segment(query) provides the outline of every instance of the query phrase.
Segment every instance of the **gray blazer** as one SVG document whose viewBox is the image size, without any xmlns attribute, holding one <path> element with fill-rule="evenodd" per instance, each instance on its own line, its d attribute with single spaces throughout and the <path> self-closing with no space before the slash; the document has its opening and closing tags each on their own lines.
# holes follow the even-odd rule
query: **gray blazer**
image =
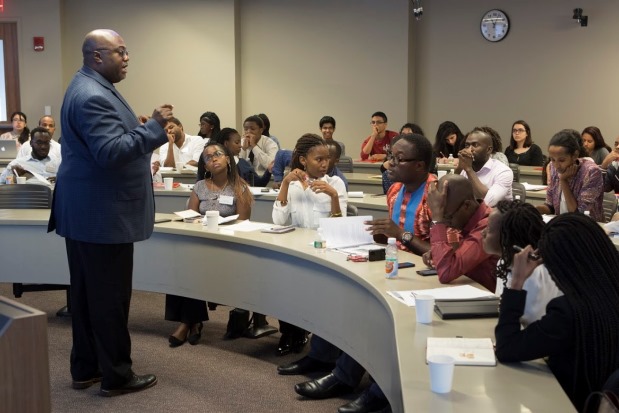
<svg viewBox="0 0 619 413">
<path fill-rule="evenodd" d="M 141 125 L 130 107 L 113 85 L 97 72 L 84 66 L 75 75 L 66 92 L 61 110 L 62 142 L 62 162 L 58 171 L 48 231 L 56 230 L 58 235 L 85 242 L 108 244 L 131 243 L 149 238 L 153 231 L 154 217 L 154 199 L 150 166 L 151 151 L 168 141 L 165 131 L 153 118 Z"/>
</svg>

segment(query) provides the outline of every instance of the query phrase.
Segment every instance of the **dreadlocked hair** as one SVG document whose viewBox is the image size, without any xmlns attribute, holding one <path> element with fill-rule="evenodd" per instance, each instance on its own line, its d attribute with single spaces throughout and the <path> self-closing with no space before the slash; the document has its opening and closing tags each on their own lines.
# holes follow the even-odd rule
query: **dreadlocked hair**
<svg viewBox="0 0 619 413">
<path fill-rule="evenodd" d="M 544 229 L 539 244 L 539 251 L 552 277 L 565 296 L 574 314 L 574 326 L 577 358 L 575 363 L 574 378 L 575 388 L 578 376 L 584 376 L 588 393 L 600 390 L 607 379 L 619 366 L 619 305 L 619 280 L 617 273 L 619 266 L 619 253 L 603 230 L 595 221 L 580 213 L 564 213 L 549 222 Z"/>
<path fill-rule="evenodd" d="M 206 167 L 206 163 L 204 159 L 204 154 L 206 149 L 212 146 L 216 146 L 218 150 L 222 151 L 229 160 L 229 163 L 227 169 L 227 176 L 229 185 L 233 188 L 237 205 L 238 206 L 252 206 L 254 199 L 248 184 L 239 174 L 234 157 L 224 145 L 216 141 L 212 140 L 205 145 L 202 155 L 201 154 L 199 164 L 203 165 L 204 170 L 203 179 L 211 179 L 211 174 Z"/>
<path fill-rule="evenodd" d="M 313 147 L 317 146 L 326 145 L 326 143 L 323 138 L 315 134 L 310 133 L 306 133 L 299 138 L 296 144 L 292 154 L 292 158 L 290 168 L 291 171 L 297 168 L 304 169 L 304 168 L 299 159 L 302 156 L 306 158 L 308 153 Z"/>
<path fill-rule="evenodd" d="M 530 245 L 535 249 L 538 245 L 544 225 L 543 219 L 540 213 L 533 205 L 519 201 L 504 201 L 497 202 L 496 209 L 502 214 L 499 238 L 501 249 L 501 256 L 496 271 L 497 277 L 503 280 L 503 284 L 506 285 L 508 275 L 513 262 L 513 257 L 515 253 L 513 246 L 515 245 L 523 247 Z"/>
</svg>

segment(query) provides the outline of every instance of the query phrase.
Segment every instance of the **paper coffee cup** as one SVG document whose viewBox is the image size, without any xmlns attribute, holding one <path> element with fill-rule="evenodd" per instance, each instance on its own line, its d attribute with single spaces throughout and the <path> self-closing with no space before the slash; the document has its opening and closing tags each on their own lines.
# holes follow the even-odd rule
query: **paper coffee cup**
<svg viewBox="0 0 619 413">
<path fill-rule="evenodd" d="M 455 361 L 453 357 L 446 355 L 433 355 L 428 358 L 428 363 L 429 369 L 431 390 L 436 393 L 449 393 L 452 389 L 454 366 Z"/>
<path fill-rule="evenodd" d="M 434 297 L 427 295 L 416 295 L 415 299 L 416 319 L 418 323 L 428 324 L 432 322 L 435 301 Z"/>
<path fill-rule="evenodd" d="M 176 162 L 175 164 L 175 168 L 177 172 L 181 172 L 182 171 L 184 167 L 184 163 L 182 162 Z"/>
<path fill-rule="evenodd" d="M 26 184 L 27 178 L 28 177 L 23 177 L 19 176 L 21 177 L 17 177 L 17 184 Z"/>
<path fill-rule="evenodd" d="M 173 188 L 173 178 L 171 177 L 165 177 L 164 179 L 163 177 L 165 191 L 166 190 L 172 190 Z"/>
<path fill-rule="evenodd" d="M 219 211 L 206 211 L 205 214 L 205 218 L 207 222 L 207 229 L 210 231 L 215 231 L 218 229 L 219 221 Z"/>
</svg>

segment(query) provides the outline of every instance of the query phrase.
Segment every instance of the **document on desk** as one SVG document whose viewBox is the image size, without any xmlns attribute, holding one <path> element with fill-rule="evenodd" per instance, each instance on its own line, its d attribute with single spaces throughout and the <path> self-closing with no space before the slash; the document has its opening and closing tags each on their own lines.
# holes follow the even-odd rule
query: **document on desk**
<svg viewBox="0 0 619 413">
<path fill-rule="evenodd" d="M 429 295 L 434 297 L 436 301 L 465 300 L 496 300 L 496 295 L 488 291 L 469 285 L 462 285 L 460 286 L 446 287 L 422 290 L 394 291 L 387 291 L 387 293 L 399 301 L 409 306 L 415 306 L 415 301 L 414 297 L 417 295 Z"/>
<path fill-rule="evenodd" d="M 273 224 L 267 223 L 256 222 L 252 222 L 248 220 L 245 220 L 238 223 L 225 226 L 226 227 L 220 227 L 220 230 L 234 231 L 243 232 L 248 232 L 265 229 L 265 228 L 269 228 L 273 226 Z"/>
<path fill-rule="evenodd" d="M 526 182 L 521 182 L 523 185 L 526 191 L 538 191 L 545 190 L 547 189 L 547 185 L 540 185 L 530 184 Z"/>
<path fill-rule="evenodd" d="M 320 218 L 319 225 L 323 232 L 324 239 L 326 240 L 328 248 L 347 248 L 370 244 L 374 243 L 373 237 L 370 232 L 366 230 L 365 221 L 372 220 L 372 216 L 353 216 L 349 217 Z"/>
<path fill-rule="evenodd" d="M 448 355 L 454 358 L 456 365 L 489 366 L 496 366 L 496 359 L 493 344 L 491 338 L 472 338 L 450 337 L 446 338 L 440 337 L 427 337 L 427 343 L 426 360 L 433 355 Z"/>
</svg>

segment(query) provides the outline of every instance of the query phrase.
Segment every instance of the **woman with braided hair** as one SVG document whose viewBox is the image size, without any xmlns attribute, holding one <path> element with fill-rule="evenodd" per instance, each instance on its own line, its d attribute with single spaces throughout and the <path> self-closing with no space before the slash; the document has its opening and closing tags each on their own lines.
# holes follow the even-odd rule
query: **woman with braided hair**
<svg viewBox="0 0 619 413">
<path fill-rule="evenodd" d="M 602 228 L 587 216 L 577 213 L 566 213 L 555 218 L 543 228 L 537 251 L 530 244 L 514 256 L 511 287 L 505 289 L 501 299 L 499 320 L 495 330 L 497 358 L 502 362 L 514 362 L 532 360 L 545 357 L 550 368 L 576 408 L 581 412 L 588 393 L 599 391 L 612 373 L 619 368 L 619 280 L 617 273 L 619 266 L 619 253 Z M 522 286 L 542 260 L 564 295 L 551 300 L 547 306 L 545 316 L 521 330 L 519 319 L 523 312 L 527 293 Z"/>
<path fill-rule="evenodd" d="M 544 223 L 541 215 L 533 205 L 517 201 L 500 201 L 488 218 L 488 225 L 482 233 L 483 248 L 485 252 L 499 257 L 496 270 L 497 276 L 503 282 L 497 282 L 496 294 L 501 295 L 505 287 L 510 288 L 512 280 L 511 272 L 513 263 L 513 258 L 516 253 L 514 246 L 523 246 L 530 245 L 536 249 L 540 238 Z M 562 294 L 551 277 L 545 265 L 541 264 L 534 269 L 532 275 L 525 281 L 523 288 L 527 293 L 523 315 L 519 320 L 524 327 L 545 315 L 548 302 Z"/>
</svg>

